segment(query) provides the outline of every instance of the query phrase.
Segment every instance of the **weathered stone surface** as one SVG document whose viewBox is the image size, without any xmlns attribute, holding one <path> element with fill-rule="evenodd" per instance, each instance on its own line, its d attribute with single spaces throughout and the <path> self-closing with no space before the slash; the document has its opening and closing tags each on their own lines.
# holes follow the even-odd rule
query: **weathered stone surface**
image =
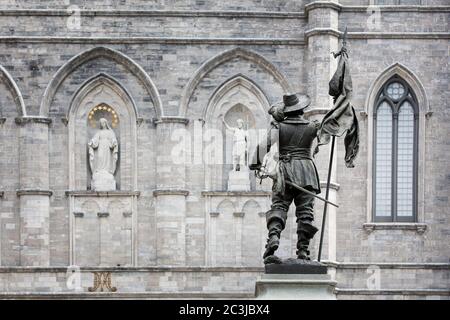
<svg viewBox="0 0 450 320">
<path fill-rule="evenodd" d="M 252 294 L 256 277 L 263 272 L 261 256 L 266 238 L 264 213 L 269 208 L 270 186 L 250 178 L 250 191 L 227 192 L 228 175 L 233 163 L 205 164 L 204 150 L 212 142 L 203 136 L 206 129 L 220 129 L 218 115 L 233 109 L 239 101 L 247 107 L 257 129 L 267 127 L 267 108 L 287 91 L 309 93 L 313 104 L 306 114 L 310 119 L 320 119 L 331 104 L 326 87 L 336 64 L 329 52 L 337 49 L 339 30 L 348 25 L 348 43 L 354 89 L 353 102 L 360 118 L 361 148 L 355 169 L 345 169 L 343 144 L 338 143 L 332 181 L 331 200 L 339 204 L 339 210 L 330 208 L 324 237 L 323 260 L 328 260 L 329 272 L 338 283 L 337 298 L 448 298 L 450 225 L 448 220 L 450 185 L 448 163 L 450 123 L 448 108 L 448 9 L 446 0 L 427 1 L 426 5 L 397 6 L 390 0 L 376 12 L 367 11 L 368 0 L 349 0 L 305 4 L 310 1 L 259 1 L 255 0 L 150 2 L 146 1 L 70 1 L 81 9 L 79 30 L 63 1 L 14 0 L 0 6 L 0 193 L 0 291 L 65 291 L 65 268 L 72 263 L 88 266 L 112 267 L 118 264 L 136 267 L 168 265 L 183 267 L 243 266 L 239 270 L 204 272 L 197 269 L 166 270 L 159 274 L 130 271 L 133 275 L 112 275 L 119 292 L 216 292 Z M 370 194 L 373 106 L 368 100 L 378 79 L 391 71 L 405 78 L 420 99 L 419 130 L 422 173 L 418 178 L 420 212 L 417 225 L 372 226 Z M 116 192 L 88 193 L 87 118 L 90 108 L 102 102 L 109 103 L 120 116 L 119 154 Z M 295 253 L 295 212 L 291 212 L 278 252 L 283 259 Z M 325 182 L 329 152 L 324 147 L 315 159 L 321 180 Z M 61 266 L 64 270 L 30 271 L 7 269 L 16 266 Z M 321 225 L 322 204 L 317 203 L 315 225 Z M 312 258 L 317 255 L 318 240 L 312 243 Z M 212 139 L 226 138 L 220 130 Z M 373 279 L 380 276 L 380 287 Z M 98 213 L 106 212 L 110 215 L 99 217 Z"/>
<path fill-rule="evenodd" d="M 336 300 L 335 289 L 337 282 L 331 279 L 331 275 L 323 274 L 264 274 L 256 282 L 255 294 L 256 299 L 267 300 Z"/>
</svg>

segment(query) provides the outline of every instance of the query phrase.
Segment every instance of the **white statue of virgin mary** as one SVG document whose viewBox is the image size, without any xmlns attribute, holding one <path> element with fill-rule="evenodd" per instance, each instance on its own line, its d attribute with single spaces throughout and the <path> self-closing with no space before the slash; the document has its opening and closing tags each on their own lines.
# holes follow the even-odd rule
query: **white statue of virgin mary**
<svg viewBox="0 0 450 320">
<path fill-rule="evenodd" d="M 99 119 L 100 128 L 89 142 L 88 144 L 89 150 L 89 162 L 92 174 L 91 189 L 95 191 L 109 191 L 116 190 L 116 182 L 114 177 L 118 156 L 118 142 L 115 133 L 109 126 L 108 121 L 104 118 Z"/>
</svg>

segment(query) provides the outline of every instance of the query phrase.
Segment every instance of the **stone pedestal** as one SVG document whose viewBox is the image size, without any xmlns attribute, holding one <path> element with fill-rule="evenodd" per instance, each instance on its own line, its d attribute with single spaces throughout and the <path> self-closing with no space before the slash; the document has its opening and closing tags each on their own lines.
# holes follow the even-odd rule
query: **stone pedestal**
<svg viewBox="0 0 450 320">
<path fill-rule="evenodd" d="M 111 173 L 103 171 L 93 173 L 91 186 L 93 191 L 115 191 L 116 189 L 116 182 L 114 177 Z"/>
<path fill-rule="evenodd" d="M 337 281 L 331 280 L 331 276 L 327 274 L 264 274 L 261 278 L 256 281 L 256 299 L 261 300 L 336 300 L 336 295 L 334 291 Z"/>
<path fill-rule="evenodd" d="M 228 186 L 228 191 L 250 191 L 250 175 L 249 177 L 250 172 L 247 170 L 244 170 L 240 171 L 230 171 L 229 173 Z"/>
</svg>

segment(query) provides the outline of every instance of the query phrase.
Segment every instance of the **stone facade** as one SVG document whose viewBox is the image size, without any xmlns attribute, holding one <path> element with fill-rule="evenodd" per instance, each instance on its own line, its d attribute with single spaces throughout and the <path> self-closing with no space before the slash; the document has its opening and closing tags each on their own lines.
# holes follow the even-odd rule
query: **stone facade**
<svg viewBox="0 0 450 320">
<path fill-rule="evenodd" d="M 449 219 L 450 169 L 448 93 L 449 83 L 448 59 L 450 6 L 446 0 L 379 1 L 359 0 L 321 1 L 258 1 L 254 0 L 210 1 L 164 1 L 164 5 L 151 1 L 41 1 L 6 0 L 0 2 L 0 190 L 0 290 L 2 297 L 89 296 L 96 272 L 110 272 L 116 297 L 141 297 L 252 298 L 256 279 L 263 273 L 261 255 L 265 239 L 264 213 L 270 206 L 270 183 L 250 180 L 250 190 L 227 190 L 229 173 L 232 168 L 229 136 L 220 122 L 220 114 L 232 120 L 243 116 L 253 129 L 265 129 L 269 123 L 267 109 L 286 92 L 309 93 L 312 103 L 305 116 L 319 120 L 332 105 L 327 85 L 337 65 L 330 52 L 337 51 L 341 32 L 348 26 L 348 42 L 354 87 L 353 101 L 360 122 L 361 150 L 354 169 L 345 168 L 343 142 L 338 140 L 330 197 L 340 205 L 339 209 L 329 208 L 322 255 L 334 280 L 338 299 L 381 299 L 450 298 L 450 223 Z M 416 223 L 372 223 L 373 107 L 378 89 L 394 74 L 406 81 L 417 96 L 419 109 L 418 217 Z M 118 125 L 114 129 L 119 142 L 118 168 L 115 174 L 118 190 L 99 192 L 91 191 L 87 143 L 90 138 L 88 113 L 101 104 L 111 107 L 118 115 Z M 295 253 L 295 220 L 292 214 L 282 238 L 281 256 L 289 256 Z M 316 159 L 322 186 L 326 180 L 329 148 L 324 147 Z M 73 265 L 81 280 L 79 292 L 66 283 Z M 316 204 L 316 225 L 320 227 L 322 204 Z M 319 234 L 313 242 L 312 256 L 317 256 Z"/>
</svg>

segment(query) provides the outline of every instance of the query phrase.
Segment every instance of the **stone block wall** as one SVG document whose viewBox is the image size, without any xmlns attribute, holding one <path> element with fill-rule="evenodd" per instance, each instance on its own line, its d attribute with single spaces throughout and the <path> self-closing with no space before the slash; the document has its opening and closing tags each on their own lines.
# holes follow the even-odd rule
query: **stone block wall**
<svg viewBox="0 0 450 320">
<path fill-rule="evenodd" d="M 332 179 L 331 198 L 339 203 L 340 209 L 329 212 L 322 258 L 332 263 L 360 263 L 366 265 L 417 263 L 415 268 L 382 268 L 383 283 L 376 297 L 398 297 L 401 293 L 385 293 L 381 290 L 412 289 L 448 290 L 439 280 L 447 279 L 450 251 L 449 190 L 448 137 L 450 133 L 448 105 L 448 72 L 449 8 L 442 0 L 408 2 L 406 6 L 383 5 L 374 30 L 369 22 L 368 1 L 345 0 L 338 2 L 290 1 L 166 1 L 166 6 L 137 0 L 101 2 L 70 1 L 79 8 L 80 28 L 75 27 L 66 2 L 26 1 L 17 0 L 0 2 L 0 193 L 0 263 L 3 269 L 18 266 L 54 266 L 65 267 L 83 257 L 83 267 L 102 265 L 100 250 L 89 242 L 100 239 L 98 225 L 78 229 L 76 221 L 92 214 L 99 223 L 98 209 L 86 210 L 85 217 L 75 217 L 74 192 L 86 185 L 87 170 L 76 171 L 70 160 L 73 155 L 70 134 L 74 118 L 70 113 L 80 91 L 98 77 L 112 79 L 102 84 L 127 99 L 130 112 L 126 137 L 130 142 L 122 151 L 132 154 L 121 163 L 125 189 L 130 208 L 108 212 L 121 217 L 109 231 L 115 233 L 108 242 L 104 266 L 124 264 L 134 268 L 154 266 L 198 267 L 243 266 L 232 275 L 241 278 L 222 290 L 250 292 L 251 283 L 261 270 L 246 275 L 246 268 L 262 266 L 255 254 L 264 248 L 262 213 L 270 207 L 266 201 L 243 209 L 217 211 L 204 192 L 226 192 L 220 196 L 237 203 L 258 199 L 257 192 L 270 192 L 270 185 L 252 186 L 253 195 L 226 194 L 227 165 L 216 172 L 202 162 L 204 148 L 209 146 L 197 129 L 216 123 L 220 112 L 208 113 L 215 93 L 225 89 L 230 80 L 240 77 L 253 96 L 241 101 L 262 101 L 260 107 L 264 110 L 288 91 L 308 93 L 313 100 L 306 117 L 319 120 L 332 105 L 327 86 L 337 64 L 329 52 L 338 50 L 339 38 L 346 25 L 354 89 L 353 103 L 360 121 L 361 147 L 355 169 L 345 168 L 342 138 L 338 139 Z M 372 225 L 370 201 L 373 138 L 371 134 L 372 90 L 383 77 L 391 72 L 403 76 L 420 98 L 420 133 L 419 216 L 416 224 L 386 226 Z M 365 293 L 351 290 L 364 290 L 367 277 L 362 266 L 356 273 L 338 265 L 335 274 L 343 298 Z M 197 290 L 195 283 L 184 284 L 165 275 L 157 287 L 168 292 Z M 287 256 L 295 251 L 295 226 L 289 226 L 284 235 L 282 252 Z M 323 187 L 327 171 L 329 148 L 324 146 L 316 159 Z M 140 277 L 131 273 L 120 286 L 121 290 L 151 290 L 152 286 L 137 288 L 128 283 Z M 211 229 L 222 243 L 214 245 L 221 255 L 211 264 Z M 177 277 L 203 277 L 194 269 L 177 272 Z M 73 237 L 83 238 L 85 245 L 76 253 Z M 316 226 L 321 224 L 322 204 L 316 204 Z M 113 201 L 108 195 L 94 195 L 94 199 Z M 317 255 L 318 233 L 311 253 Z M 59 271 L 48 271 L 51 277 L 62 277 Z M 29 290 L 43 287 L 36 280 Z M 223 275 L 214 271 L 214 282 Z M 229 244 L 225 241 L 230 235 L 234 238 Z M 436 269 L 432 263 L 445 264 Z M 220 222 L 212 227 L 212 218 Z M 427 294 L 410 292 L 409 296 Z M 125 210 L 132 217 L 123 217 Z"/>
</svg>

